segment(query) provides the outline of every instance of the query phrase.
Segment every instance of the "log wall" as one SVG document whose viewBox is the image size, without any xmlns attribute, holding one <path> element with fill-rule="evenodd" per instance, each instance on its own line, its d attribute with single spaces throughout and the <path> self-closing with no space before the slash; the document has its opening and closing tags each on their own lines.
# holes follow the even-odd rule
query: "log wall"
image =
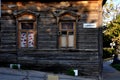
<svg viewBox="0 0 120 80">
<path fill-rule="evenodd" d="M 97 1 L 76 1 L 56 2 L 47 3 L 41 2 L 20 2 L 7 2 L 2 3 L 2 16 L 0 20 L 1 26 L 1 32 L 0 57 L 0 62 L 11 63 L 16 63 L 32 65 L 38 66 L 42 68 L 44 67 L 51 66 L 55 64 L 59 64 L 69 66 L 79 70 L 80 74 L 83 74 L 87 76 L 94 76 L 99 77 L 101 69 L 101 50 L 100 52 L 101 47 L 100 43 L 101 39 L 101 33 L 99 28 L 101 27 L 101 17 L 102 11 L 101 2 Z M 28 10 L 32 12 L 32 14 L 38 14 L 36 21 L 37 23 L 37 29 L 36 44 L 36 48 L 32 49 L 19 49 L 18 46 L 18 33 L 17 29 L 18 29 L 17 19 L 16 14 L 17 16 L 20 12 L 24 12 Z M 57 17 L 65 11 L 66 11 L 76 18 L 76 45 L 76 49 L 63 49 L 63 50 L 58 48 L 58 22 Z M 83 28 L 83 23 L 96 23 L 98 27 L 94 28 Z"/>
</svg>

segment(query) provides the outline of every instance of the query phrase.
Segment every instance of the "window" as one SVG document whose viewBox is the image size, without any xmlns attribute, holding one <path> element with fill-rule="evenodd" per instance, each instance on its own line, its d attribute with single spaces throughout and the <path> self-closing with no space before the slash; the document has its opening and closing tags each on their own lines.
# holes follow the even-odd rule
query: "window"
<svg viewBox="0 0 120 80">
<path fill-rule="evenodd" d="M 34 48 L 35 47 L 35 43 L 36 39 L 35 37 L 36 31 L 35 22 L 19 22 L 19 26 L 18 31 L 19 35 L 18 33 L 19 41 L 19 48 L 27 48 L 31 47 Z"/>
<path fill-rule="evenodd" d="M 59 42 L 59 47 L 62 48 L 76 48 L 76 38 L 75 33 L 76 35 L 76 29 L 75 22 L 60 22 L 59 33 L 60 33 Z"/>
</svg>

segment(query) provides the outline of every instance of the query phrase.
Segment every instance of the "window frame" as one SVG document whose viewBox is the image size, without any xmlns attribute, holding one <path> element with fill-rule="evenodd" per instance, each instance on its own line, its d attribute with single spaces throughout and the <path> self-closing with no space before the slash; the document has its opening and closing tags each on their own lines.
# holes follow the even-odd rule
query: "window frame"
<svg viewBox="0 0 120 80">
<path fill-rule="evenodd" d="M 69 20 L 65 21 L 67 20 L 63 21 L 65 20 L 59 22 L 59 48 L 62 49 L 76 49 L 76 22 L 74 21 L 67 21 Z M 67 35 L 66 43 L 67 41 L 66 45 L 67 43 L 66 47 L 62 47 L 61 36 L 62 38 L 62 31 L 67 31 L 66 37 Z M 72 23 L 73 25 L 73 29 L 70 30 L 70 29 L 63 30 L 62 27 L 62 23 Z M 69 39 L 68 35 L 69 37 L 69 32 L 73 32 L 74 40 L 73 45 L 74 43 L 73 47 L 69 47 L 69 40 L 67 39 Z"/>
<path fill-rule="evenodd" d="M 37 30 L 36 25 L 36 21 L 32 20 L 21 20 L 23 21 L 18 21 L 18 47 L 19 49 L 26 48 L 36 48 L 36 36 Z M 34 42 L 33 47 L 29 47 L 28 44 L 28 34 L 29 32 L 33 32 L 34 36 Z M 26 44 L 27 44 L 26 47 L 21 47 L 21 33 L 24 32 L 27 34 L 26 39 L 27 37 L 26 41 L 27 39 Z M 33 29 L 29 29 L 27 30 L 28 29 L 23 29 L 22 31 L 21 26 L 22 23 L 33 23 Z"/>
</svg>

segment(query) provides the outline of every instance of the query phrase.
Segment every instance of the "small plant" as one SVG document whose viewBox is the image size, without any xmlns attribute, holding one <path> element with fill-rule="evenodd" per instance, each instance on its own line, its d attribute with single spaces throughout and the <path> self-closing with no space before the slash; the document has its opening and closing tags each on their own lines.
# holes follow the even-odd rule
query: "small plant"
<svg viewBox="0 0 120 80">
<path fill-rule="evenodd" d="M 67 76 L 68 75 L 75 76 L 75 73 L 73 69 L 70 69 L 66 71 Z"/>
<path fill-rule="evenodd" d="M 13 64 L 12 67 L 14 69 L 18 69 L 18 65 L 17 64 Z"/>
<path fill-rule="evenodd" d="M 20 64 L 10 64 L 10 68 L 15 69 L 20 69 Z"/>
</svg>

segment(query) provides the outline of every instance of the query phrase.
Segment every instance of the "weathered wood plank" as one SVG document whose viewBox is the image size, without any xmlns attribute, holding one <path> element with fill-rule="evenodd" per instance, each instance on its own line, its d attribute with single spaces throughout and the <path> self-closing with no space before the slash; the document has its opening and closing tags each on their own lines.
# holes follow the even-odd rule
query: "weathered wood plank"
<svg viewBox="0 0 120 80">
<path fill-rule="evenodd" d="M 27 3 L 23 6 L 17 6 L 16 3 L 11 2 L 11 3 L 16 5 L 16 9 L 15 8 L 6 7 L 11 5 L 9 3 L 5 3 L 6 6 L 2 6 L 2 16 L 0 21 L 1 23 L 1 35 L 1 40 L 0 51 L 2 51 L 2 56 L 0 52 L 0 57 L 4 57 L 0 59 L 0 61 L 13 62 L 18 62 L 22 64 L 34 64 L 37 66 L 41 66 L 38 68 L 44 67 L 51 66 L 57 63 L 65 65 L 69 65 L 74 68 L 79 70 L 84 74 L 88 75 L 97 76 L 99 75 L 99 64 L 100 66 L 99 60 L 100 56 L 97 55 L 101 54 L 99 52 L 99 29 L 95 28 L 89 29 L 91 28 L 83 28 L 83 24 L 88 22 L 91 23 L 95 22 L 96 24 L 100 23 L 99 15 L 100 15 L 99 11 L 101 11 L 101 9 L 99 1 L 80 1 L 60 2 L 54 2 L 56 3 L 51 2 L 47 3 L 42 2 L 44 3 L 39 2 L 37 3 L 33 1 L 32 3 L 25 2 Z M 18 43 L 18 33 L 17 28 L 18 30 L 17 18 L 24 14 L 24 10 L 26 14 L 27 13 L 27 9 L 29 14 L 31 13 L 37 17 L 36 20 L 37 23 L 36 26 L 37 31 L 36 36 L 36 48 L 18 48 L 17 41 Z M 59 22 L 62 16 L 66 15 L 67 16 L 68 14 L 76 19 L 76 29 L 76 35 L 75 33 L 76 39 L 76 44 L 77 48 L 75 49 L 71 49 L 67 48 L 63 49 L 58 48 L 59 44 L 58 37 L 59 39 Z M 13 14 L 17 14 L 19 15 L 15 17 Z M 67 20 L 70 21 L 69 18 L 66 17 Z M 36 15 L 36 13 L 39 13 L 39 16 Z M 20 2 L 21 4 L 22 5 L 23 2 Z M 12 12 L 7 12 L 7 11 L 11 11 Z M 14 54 L 15 55 L 11 55 L 9 54 Z M 7 60 L 9 59 L 10 61 Z"/>
</svg>

